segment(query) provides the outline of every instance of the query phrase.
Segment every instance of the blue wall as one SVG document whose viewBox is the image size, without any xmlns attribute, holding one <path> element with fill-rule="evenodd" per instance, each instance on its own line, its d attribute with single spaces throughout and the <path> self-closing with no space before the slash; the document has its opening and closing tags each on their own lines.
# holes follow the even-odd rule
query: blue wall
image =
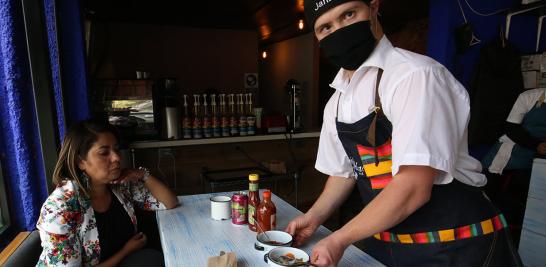
<svg viewBox="0 0 546 267">
<path fill-rule="evenodd" d="M 482 42 L 461 54 L 457 54 L 455 48 L 454 30 L 464 22 L 457 0 L 430 0 L 428 48 L 427 54 L 443 64 L 467 87 L 481 48 L 486 44 L 499 36 L 499 26 L 505 27 L 507 11 L 497 15 L 485 17 L 474 14 L 464 0 L 460 0 L 468 22 L 472 24 L 475 34 Z M 511 23 L 509 41 L 517 47 L 522 54 L 534 53 L 535 49 L 538 16 L 530 13 L 514 16 Z M 489 13 L 507 8 L 518 8 L 522 0 L 467 0 L 470 5 L 477 11 L 481 13 Z M 543 25 L 541 45 L 539 51 L 546 51 L 546 25 Z"/>
</svg>

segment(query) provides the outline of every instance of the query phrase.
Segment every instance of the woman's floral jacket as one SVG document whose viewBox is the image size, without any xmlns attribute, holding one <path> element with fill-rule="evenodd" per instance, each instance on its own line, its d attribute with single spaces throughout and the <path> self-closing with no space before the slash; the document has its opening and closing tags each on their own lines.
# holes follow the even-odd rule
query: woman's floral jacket
<svg viewBox="0 0 546 267">
<path fill-rule="evenodd" d="M 100 246 L 97 226 L 94 213 L 90 199 L 78 190 L 77 184 L 67 180 L 62 186 L 58 186 L 43 204 L 37 225 L 40 235 L 43 250 L 36 266 L 92 266 L 98 264 L 100 259 Z M 134 205 L 145 210 L 154 210 L 165 209 L 165 206 L 154 197 L 141 181 L 122 184 L 112 185 L 111 189 L 130 217 L 136 233 L 137 223 L 134 209 Z"/>
</svg>

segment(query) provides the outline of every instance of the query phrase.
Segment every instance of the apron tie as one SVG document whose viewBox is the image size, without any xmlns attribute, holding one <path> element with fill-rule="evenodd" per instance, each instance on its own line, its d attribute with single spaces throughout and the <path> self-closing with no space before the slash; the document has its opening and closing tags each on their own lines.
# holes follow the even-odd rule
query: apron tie
<svg viewBox="0 0 546 267">
<path fill-rule="evenodd" d="M 376 81 L 375 92 L 375 105 L 374 110 L 375 114 L 371 123 L 369 129 L 367 136 L 367 140 L 373 147 L 374 149 L 375 163 L 376 168 L 379 164 L 379 159 L 377 146 L 376 141 L 376 128 L 377 120 L 379 116 L 383 115 L 381 106 L 382 107 L 379 94 L 379 86 L 381 78 L 383 73 L 383 69 L 378 69 Z"/>
</svg>

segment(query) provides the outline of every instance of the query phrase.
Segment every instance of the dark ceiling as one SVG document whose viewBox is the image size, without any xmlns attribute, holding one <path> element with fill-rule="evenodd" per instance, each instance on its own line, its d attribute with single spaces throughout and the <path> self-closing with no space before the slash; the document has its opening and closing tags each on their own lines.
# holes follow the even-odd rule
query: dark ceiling
<svg viewBox="0 0 546 267">
<path fill-rule="evenodd" d="M 259 34 L 260 44 L 265 45 L 297 36 L 308 32 L 307 27 L 300 31 L 297 26 L 300 19 L 304 19 L 303 12 L 303 0 L 203 0 L 193 1 L 183 0 L 175 1 L 157 0 L 153 1 L 137 0 L 84 0 L 84 6 L 87 15 L 94 20 L 103 21 L 158 24 L 165 25 L 178 25 L 190 27 L 251 30 L 256 30 Z M 409 21 L 423 18 L 428 16 L 428 6 L 429 0 L 383 0 L 381 6 L 380 12 L 383 18 L 383 24 L 386 32 L 393 32 L 401 28 Z"/>
</svg>

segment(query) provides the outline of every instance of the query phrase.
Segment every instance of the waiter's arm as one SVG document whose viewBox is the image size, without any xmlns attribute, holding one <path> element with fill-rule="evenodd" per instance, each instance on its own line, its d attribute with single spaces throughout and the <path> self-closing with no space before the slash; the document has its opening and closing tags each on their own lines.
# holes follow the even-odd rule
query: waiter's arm
<svg viewBox="0 0 546 267">
<path fill-rule="evenodd" d="M 430 198 L 431 191 L 437 171 L 431 167 L 425 166 L 402 166 L 398 174 L 394 176 L 391 182 L 382 191 L 379 195 L 375 198 L 354 218 L 343 227 L 332 234 L 334 239 L 344 246 L 347 246 L 357 241 L 371 236 L 375 234 L 386 230 L 398 224 L 427 202 Z"/>
<path fill-rule="evenodd" d="M 324 189 L 320 196 L 310 209 L 306 214 L 310 216 L 318 225 L 322 224 L 331 214 L 341 206 L 350 194 L 356 182 L 354 178 L 346 178 L 334 176 L 330 176 L 328 179 Z"/>
</svg>

